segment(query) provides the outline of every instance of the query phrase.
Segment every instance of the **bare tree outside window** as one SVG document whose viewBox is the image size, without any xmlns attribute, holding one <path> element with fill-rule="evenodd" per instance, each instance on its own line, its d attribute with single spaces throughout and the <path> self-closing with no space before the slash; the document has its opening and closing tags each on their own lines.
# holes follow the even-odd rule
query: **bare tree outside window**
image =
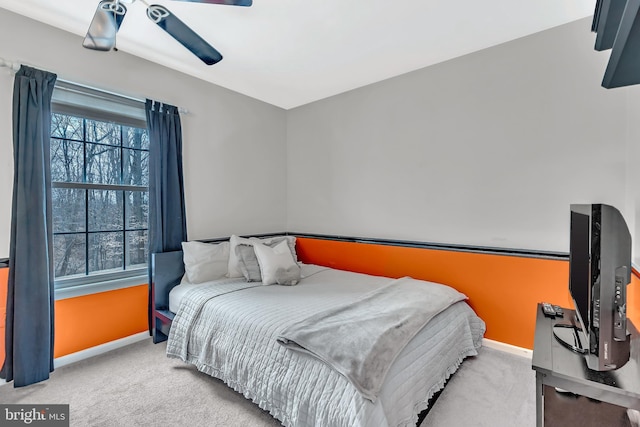
<svg viewBox="0 0 640 427">
<path fill-rule="evenodd" d="M 146 264 L 148 251 L 148 177 L 149 143 L 147 129 L 53 112 L 51 130 L 51 162 L 54 240 L 54 267 L 56 279 L 60 279 L 143 268 Z"/>
</svg>

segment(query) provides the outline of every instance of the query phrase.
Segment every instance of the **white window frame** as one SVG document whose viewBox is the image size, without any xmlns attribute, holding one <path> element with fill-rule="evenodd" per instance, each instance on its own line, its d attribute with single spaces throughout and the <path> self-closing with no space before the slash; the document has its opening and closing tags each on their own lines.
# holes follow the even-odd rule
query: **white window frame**
<svg viewBox="0 0 640 427">
<path fill-rule="evenodd" d="M 96 121 L 112 122 L 122 125 L 147 129 L 146 120 L 145 105 L 143 101 L 108 92 L 102 91 L 68 82 L 58 81 L 52 98 L 51 113 L 70 115 Z M 148 272 L 147 265 L 127 269 L 124 264 L 123 270 L 104 273 L 97 272 L 54 280 L 56 300 L 144 284 L 148 282 Z M 141 186 L 115 185 L 108 185 L 88 183 L 72 183 L 52 182 L 52 188 L 106 189 L 117 191 L 140 191 Z M 126 231 L 126 221 L 122 231 Z M 82 233 L 90 233 L 87 229 Z"/>
</svg>

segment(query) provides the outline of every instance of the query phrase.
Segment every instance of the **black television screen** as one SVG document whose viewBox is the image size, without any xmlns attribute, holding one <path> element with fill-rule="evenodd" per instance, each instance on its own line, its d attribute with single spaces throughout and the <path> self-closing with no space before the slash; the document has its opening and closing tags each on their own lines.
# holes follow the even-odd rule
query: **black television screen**
<svg viewBox="0 0 640 427">
<path fill-rule="evenodd" d="M 570 278 L 569 282 L 570 292 L 575 305 L 577 315 L 582 318 L 578 320 L 580 324 L 588 324 L 589 319 L 582 316 L 589 316 L 590 292 L 589 286 L 590 280 L 590 216 L 571 209 L 570 255 Z"/>
<path fill-rule="evenodd" d="M 600 371 L 616 369 L 624 365 L 629 359 L 629 337 L 626 326 L 626 286 L 630 282 L 631 266 L 631 237 L 622 214 L 614 207 L 602 204 L 571 204 L 569 275 L 569 291 L 574 302 L 576 315 L 572 325 L 576 332 L 571 344 L 554 333 L 559 340 L 573 350 L 585 354 L 588 369 Z M 564 328 L 568 325 L 557 325 Z"/>
</svg>

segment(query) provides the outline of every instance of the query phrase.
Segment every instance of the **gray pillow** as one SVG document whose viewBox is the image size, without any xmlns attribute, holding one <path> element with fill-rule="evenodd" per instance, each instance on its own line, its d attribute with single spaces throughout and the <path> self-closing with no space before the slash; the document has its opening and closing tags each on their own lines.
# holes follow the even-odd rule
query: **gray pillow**
<svg viewBox="0 0 640 427">
<path fill-rule="evenodd" d="M 248 282 L 257 282 L 262 281 L 262 275 L 260 270 L 259 263 L 254 250 L 253 244 L 239 243 L 235 247 L 235 253 L 238 260 L 238 268 Z M 278 236 L 266 239 L 251 238 L 250 240 L 254 240 L 256 242 L 272 248 L 283 241 L 286 241 L 290 251 L 292 251 L 292 256 L 294 260 L 296 260 L 295 251 L 295 237 L 289 236 Z"/>
<path fill-rule="evenodd" d="M 261 277 L 259 265 L 253 246 L 254 245 L 238 244 L 235 248 L 235 252 L 238 259 L 238 265 L 239 269 L 247 281 L 250 282 L 261 281 Z"/>
</svg>

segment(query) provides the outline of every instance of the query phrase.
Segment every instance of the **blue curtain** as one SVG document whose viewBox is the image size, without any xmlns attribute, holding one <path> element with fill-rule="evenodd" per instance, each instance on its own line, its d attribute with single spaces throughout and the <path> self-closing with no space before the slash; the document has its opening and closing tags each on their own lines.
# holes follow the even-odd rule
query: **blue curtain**
<svg viewBox="0 0 640 427">
<path fill-rule="evenodd" d="M 149 330 L 151 334 L 153 304 L 151 292 L 151 253 L 176 250 L 181 250 L 181 243 L 187 239 L 182 160 L 182 134 L 180 118 L 177 107 L 146 99 L 146 106 L 147 126 L 150 140 L 149 163 L 149 283 L 150 288 L 149 297 Z"/>
<path fill-rule="evenodd" d="M 48 379 L 53 369 L 54 327 L 54 289 L 52 235 L 50 156 L 51 98 L 57 75 L 23 65 L 15 75 L 13 98 L 13 132 L 14 172 L 8 288 L 6 315 L 6 354 L 0 377 L 14 382 L 14 387 L 24 386 Z"/>
</svg>

